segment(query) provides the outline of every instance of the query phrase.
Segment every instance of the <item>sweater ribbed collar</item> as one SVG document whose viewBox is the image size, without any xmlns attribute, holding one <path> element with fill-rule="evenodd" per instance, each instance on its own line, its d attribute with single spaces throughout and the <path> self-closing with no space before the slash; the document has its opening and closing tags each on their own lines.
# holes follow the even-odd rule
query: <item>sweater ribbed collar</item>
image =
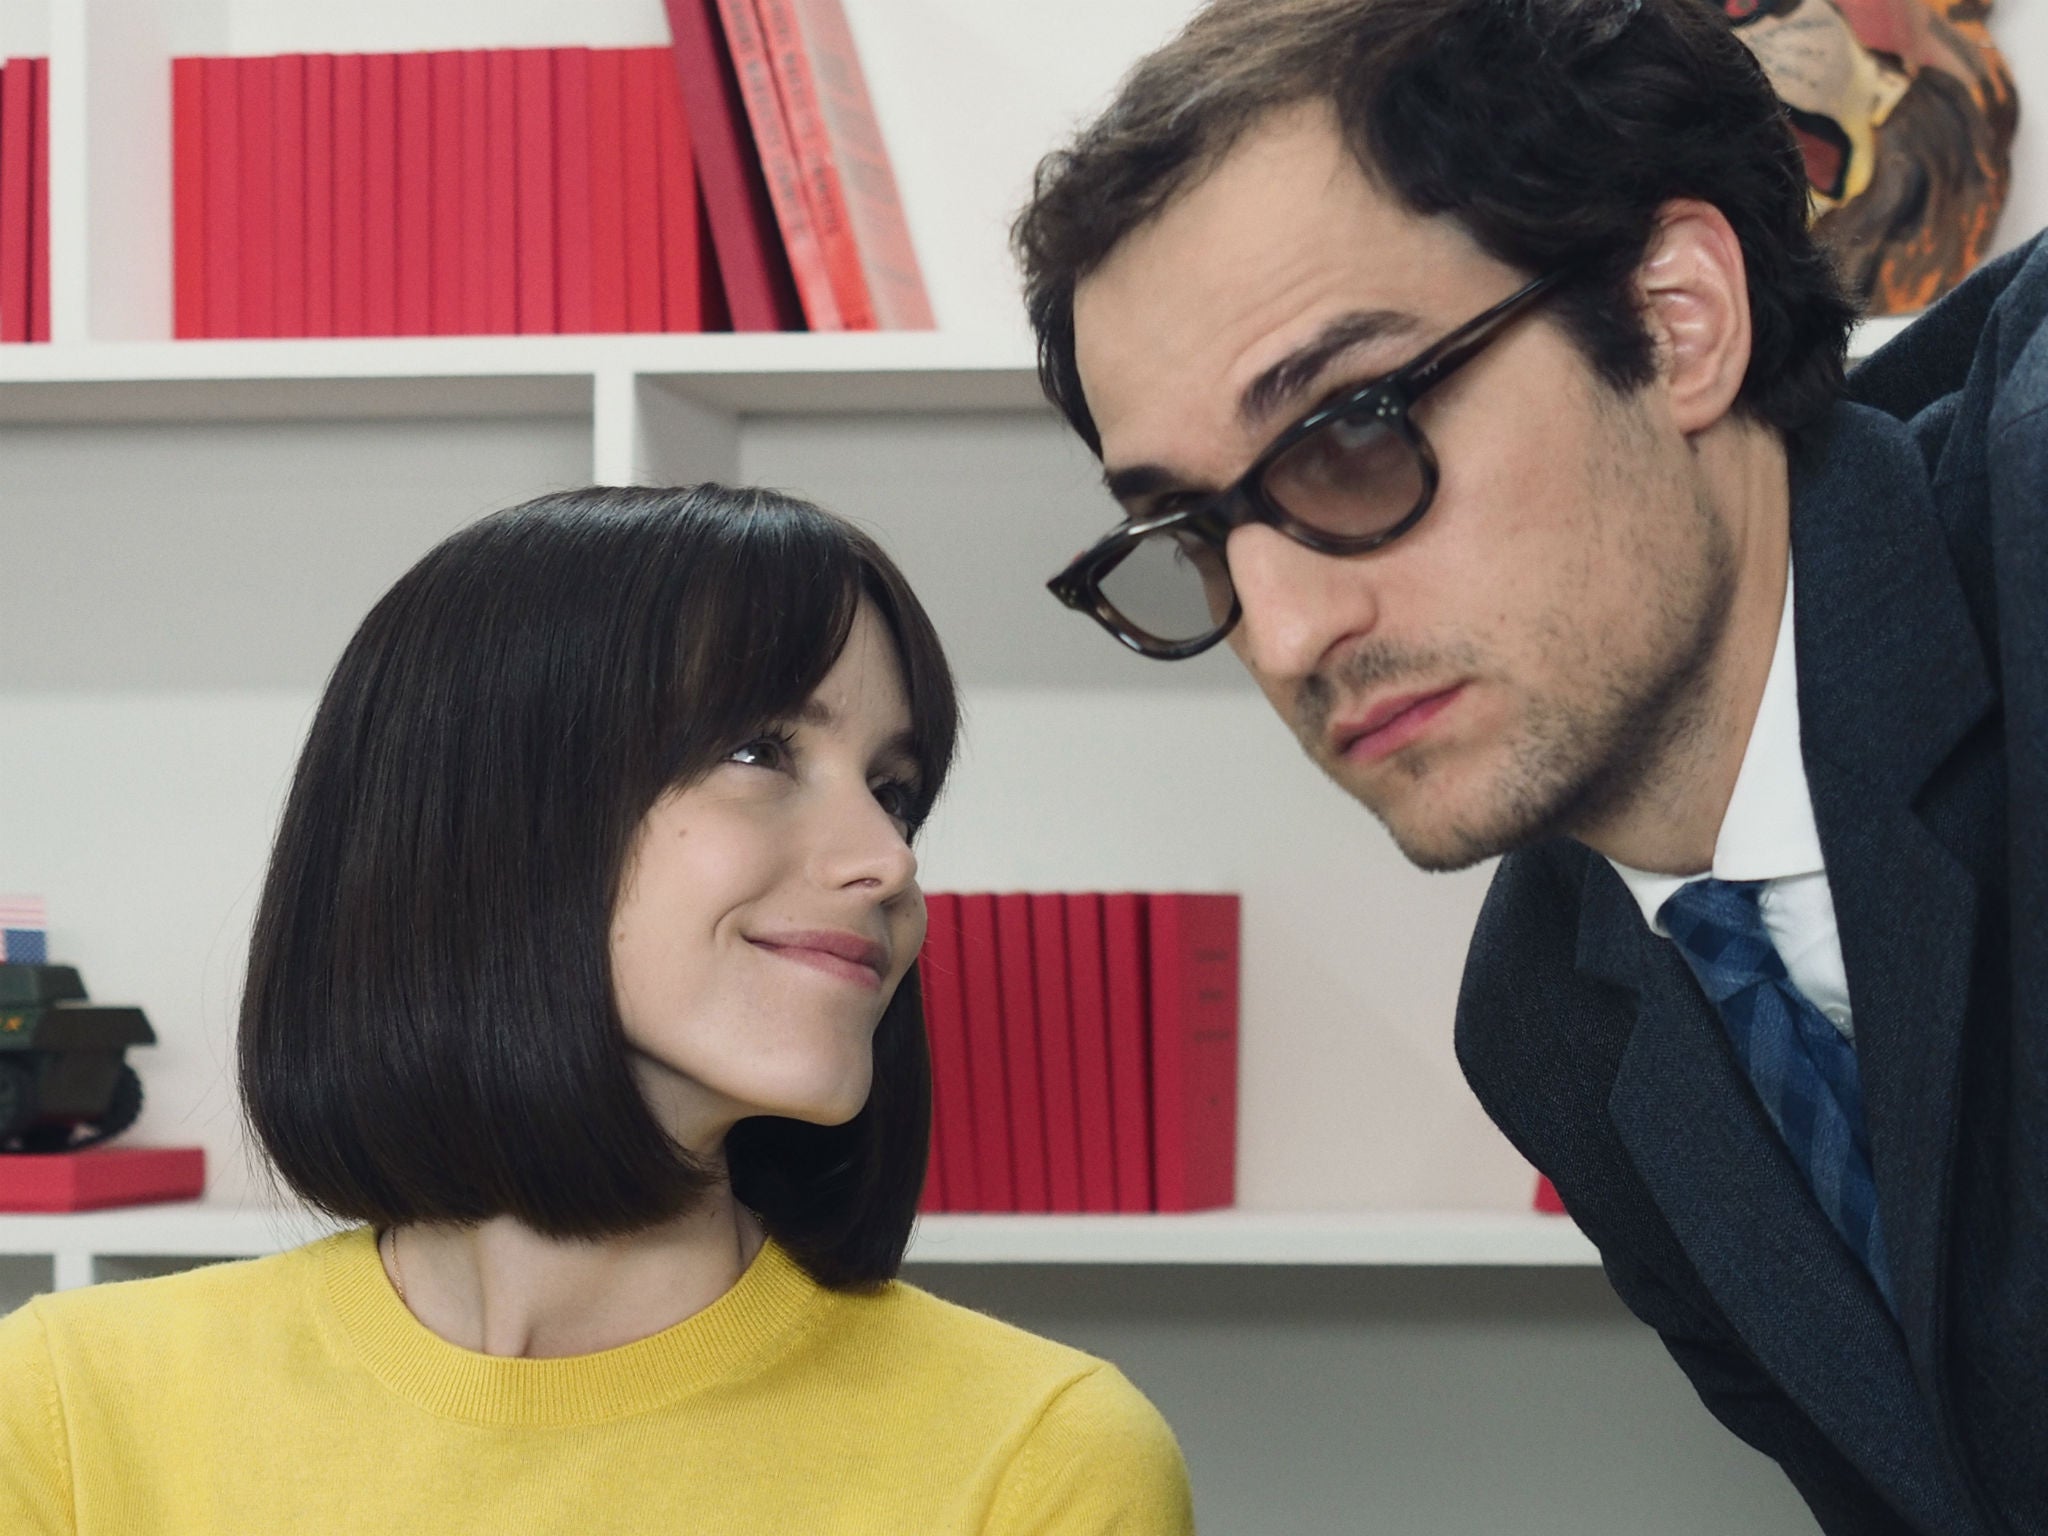
<svg viewBox="0 0 2048 1536">
<path fill-rule="evenodd" d="M 555 1426 L 602 1422 L 648 1411 L 754 1374 L 793 1348 L 828 1311 L 834 1299 L 770 1239 L 732 1288 L 706 1309 L 644 1339 L 595 1354 L 545 1359 L 503 1358 L 465 1350 L 442 1339 L 416 1319 L 394 1292 L 377 1252 L 373 1230 L 362 1226 L 323 1240 L 308 1251 L 316 1272 L 316 1287 L 331 1322 L 366 1369 L 396 1394 L 435 1415 L 487 1424 Z"/>
</svg>

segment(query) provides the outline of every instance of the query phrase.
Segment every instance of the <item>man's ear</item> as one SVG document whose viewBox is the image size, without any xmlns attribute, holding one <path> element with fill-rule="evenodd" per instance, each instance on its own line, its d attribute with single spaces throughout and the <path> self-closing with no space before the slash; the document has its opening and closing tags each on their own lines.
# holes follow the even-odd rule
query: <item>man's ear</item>
<svg viewBox="0 0 2048 1536">
<path fill-rule="evenodd" d="M 1641 311 L 1656 348 L 1659 376 L 1675 426 L 1690 436 L 1723 420 L 1733 406 L 1749 364 L 1751 337 L 1745 263 L 1738 238 L 1719 209 L 1702 201 L 1683 199 L 1664 204 L 1636 278 Z"/>
</svg>

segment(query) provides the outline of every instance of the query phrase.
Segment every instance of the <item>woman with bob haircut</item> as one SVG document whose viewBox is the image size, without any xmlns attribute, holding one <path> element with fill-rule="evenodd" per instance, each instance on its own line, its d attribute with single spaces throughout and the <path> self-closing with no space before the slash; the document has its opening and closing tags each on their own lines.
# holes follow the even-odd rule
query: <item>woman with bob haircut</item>
<svg viewBox="0 0 2048 1536">
<path fill-rule="evenodd" d="M 847 522 L 781 494 L 710 486 L 559 493 L 484 519 L 432 550 L 377 603 L 337 663 L 299 761 L 256 916 L 238 1042 L 242 1093 L 256 1134 L 285 1185 L 350 1226 L 272 1257 L 38 1298 L 0 1323 L 0 1528 L 12 1533 L 390 1532 L 1183 1533 L 1193 1529 L 1184 1466 L 1160 1416 L 1114 1368 L 898 1282 L 929 1147 L 930 1080 L 914 964 L 925 926 L 912 842 L 940 790 L 956 744 L 957 698 L 933 627 L 887 555 Z"/>
</svg>

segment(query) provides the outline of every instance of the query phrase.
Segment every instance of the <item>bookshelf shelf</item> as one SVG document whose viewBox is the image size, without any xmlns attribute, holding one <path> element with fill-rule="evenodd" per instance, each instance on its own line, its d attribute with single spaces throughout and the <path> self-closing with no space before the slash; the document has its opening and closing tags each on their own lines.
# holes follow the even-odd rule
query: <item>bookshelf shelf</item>
<svg viewBox="0 0 2048 1536">
<path fill-rule="evenodd" d="M 1036 1265 L 1173 1265 L 1510 1268 L 1586 1267 L 1598 1263 L 1594 1248 L 1567 1219 L 1520 1213 L 1290 1213 L 1232 1210 L 1173 1216 L 1046 1216 L 946 1215 L 920 1219 L 908 1258 L 911 1264 Z M 332 1229 L 326 1220 L 305 1211 L 201 1202 L 79 1213 L 0 1215 L 0 1255 L 53 1258 L 59 1288 L 92 1282 L 101 1258 L 227 1259 L 264 1255 L 296 1245 Z"/>
</svg>

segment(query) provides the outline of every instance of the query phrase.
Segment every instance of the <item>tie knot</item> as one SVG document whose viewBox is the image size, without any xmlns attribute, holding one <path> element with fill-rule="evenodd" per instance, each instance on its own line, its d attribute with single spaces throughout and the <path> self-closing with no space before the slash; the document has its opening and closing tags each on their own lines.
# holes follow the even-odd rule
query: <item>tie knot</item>
<svg viewBox="0 0 2048 1536">
<path fill-rule="evenodd" d="M 1787 974 L 1764 925 L 1760 904 L 1762 881 L 1733 882 L 1708 878 L 1683 884 L 1660 908 L 1659 918 L 1711 999 L 1717 1003 L 1757 984 L 1783 980 Z"/>
</svg>

